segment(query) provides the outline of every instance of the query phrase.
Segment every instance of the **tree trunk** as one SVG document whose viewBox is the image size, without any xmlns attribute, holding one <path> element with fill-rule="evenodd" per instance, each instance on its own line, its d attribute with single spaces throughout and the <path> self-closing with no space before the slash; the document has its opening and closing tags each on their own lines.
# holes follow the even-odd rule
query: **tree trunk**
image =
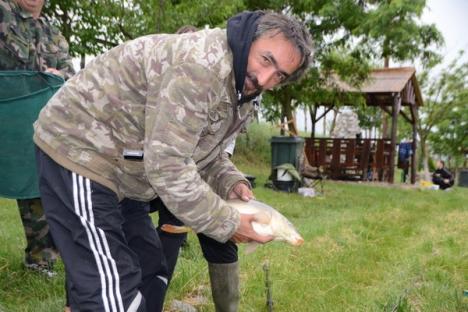
<svg viewBox="0 0 468 312">
<path fill-rule="evenodd" d="M 323 136 L 326 137 L 327 135 L 327 130 L 326 132 L 327 125 L 326 118 L 327 114 L 326 113 L 323 117 Z"/>
<path fill-rule="evenodd" d="M 284 117 L 286 118 L 286 122 L 291 122 L 287 124 L 289 131 L 290 134 L 294 135 L 298 135 L 297 127 L 296 126 L 292 108 L 291 103 L 292 98 L 290 94 L 285 90 L 283 94 L 283 96 L 281 100 L 282 114 L 283 119 Z"/>
<path fill-rule="evenodd" d="M 421 155 L 423 162 L 424 178 L 426 181 L 430 181 L 429 162 L 429 154 L 427 148 L 426 137 L 421 136 L 421 142 L 420 140 L 421 150 Z"/>
<path fill-rule="evenodd" d="M 85 66 L 86 64 L 86 57 L 84 53 L 82 55 L 81 53 L 80 67 L 82 70 Z"/>
<path fill-rule="evenodd" d="M 160 33 L 162 28 L 162 24 L 164 17 L 164 4 L 165 6 L 164 0 L 159 0 L 158 7 L 159 5 L 159 9 L 156 16 L 156 33 Z"/>
<path fill-rule="evenodd" d="M 389 133 L 388 129 L 389 131 L 388 123 L 389 125 L 388 118 L 388 114 L 384 111 L 381 112 L 382 124 L 382 128 L 381 126 L 382 131 L 381 134 L 383 139 L 389 138 L 388 131 Z"/>
<path fill-rule="evenodd" d="M 313 138 L 315 138 L 315 132 L 317 120 L 316 121 L 317 115 L 317 105 L 313 105 L 315 106 L 309 108 L 309 112 L 311 121 L 311 133 L 310 137 Z"/>
<path fill-rule="evenodd" d="M 333 109 L 334 114 L 333 117 L 332 123 L 330 128 L 329 135 L 331 137 L 335 127 L 336 123 L 336 121 L 338 113 L 339 110 L 337 109 Z"/>
</svg>

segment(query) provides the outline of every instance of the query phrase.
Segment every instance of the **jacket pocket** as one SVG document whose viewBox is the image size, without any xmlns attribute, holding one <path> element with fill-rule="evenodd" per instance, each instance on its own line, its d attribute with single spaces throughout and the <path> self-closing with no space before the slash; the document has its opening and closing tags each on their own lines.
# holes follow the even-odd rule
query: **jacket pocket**
<svg viewBox="0 0 468 312">
<path fill-rule="evenodd" d="M 119 158 L 117 161 L 118 165 L 116 169 L 116 175 L 118 182 L 117 184 L 120 192 L 126 197 L 135 198 L 146 199 L 148 200 L 154 197 L 154 191 L 151 187 L 148 181 L 143 160 L 130 160 Z"/>
<path fill-rule="evenodd" d="M 39 46 L 39 54 L 41 58 L 44 63 L 44 66 L 48 67 L 57 68 L 58 65 L 59 49 L 54 43 L 50 42 L 49 43 L 41 42 Z"/>
<path fill-rule="evenodd" d="M 25 39 L 16 25 L 10 25 L 9 30 L 6 34 L 5 43 L 5 47 L 13 56 L 15 58 L 22 63 L 27 63 L 29 59 L 30 54 L 31 44 L 27 37 Z"/>
</svg>

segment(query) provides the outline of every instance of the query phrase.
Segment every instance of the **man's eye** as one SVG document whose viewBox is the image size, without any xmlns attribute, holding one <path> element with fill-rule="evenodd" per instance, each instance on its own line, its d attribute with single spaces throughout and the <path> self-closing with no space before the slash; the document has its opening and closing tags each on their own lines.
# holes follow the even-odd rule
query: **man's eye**
<svg viewBox="0 0 468 312">
<path fill-rule="evenodd" d="M 277 80 L 281 82 L 286 78 L 284 74 L 281 73 L 277 73 Z"/>
<path fill-rule="evenodd" d="M 263 56 L 262 57 L 262 61 L 266 64 L 270 64 L 270 61 L 267 57 Z"/>
</svg>

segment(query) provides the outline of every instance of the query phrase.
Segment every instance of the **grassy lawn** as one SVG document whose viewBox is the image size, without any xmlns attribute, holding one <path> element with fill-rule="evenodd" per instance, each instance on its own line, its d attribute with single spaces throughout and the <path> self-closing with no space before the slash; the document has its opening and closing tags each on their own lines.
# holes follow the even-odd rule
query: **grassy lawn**
<svg viewBox="0 0 468 312">
<path fill-rule="evenodd" d="M 242 166 L 243 171 L 257 176 L 257 187 L 255 191 L 257 198 L 277 208 L 294 223 L 305 239 L 304 245 L 296 248 L 277 242 L 259 248 L 252 254 L 246 254 L 242 247 L 240 251 L 242 300 L 240 311 L 267 311 L 266 306 L 264 263 L 268 262 L 275 311 L 468 311 L 468 297 L 463 297 L 463 290 L 468 289 L 468 190 L 460 187 L 448 192 L 329 182 L 325 182 L 325 196 L 321 198 L 305 198 L 295 194 L 278 193 L 263 187 L 268 175 L 267 166 Z M 22 269 L 22 252 L 25 243 L 15 202 L 0 198 L 0 311 L 60 311 L 63 305 L 63 267 L 59 264 L 59 276 L 51 280 Z M 173 299 L 198 302 L 199 311 L 212 311 L 207 270 L 195 236 L 190 234 L 188 247 L 183 250 L 167 299 L 168 307 Z"/>
</svg>

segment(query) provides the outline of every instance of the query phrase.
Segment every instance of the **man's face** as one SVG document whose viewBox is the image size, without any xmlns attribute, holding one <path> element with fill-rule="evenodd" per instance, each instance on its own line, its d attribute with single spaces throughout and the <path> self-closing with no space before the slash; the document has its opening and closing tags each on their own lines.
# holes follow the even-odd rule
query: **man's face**
<svg viewBox="0 0 468 312">
<path fill-rule="evenodd" d="M 255 40 L 252 44 L 249 52 L 247 70 L 243 91 L 245 95 L 251 95 L 261 91 L 271 89 L 281 83 L 289 76 L 296 71 L 300 65 L 301 59 L 300 52 L 285 38 L 283 34 L 277 34 L 271 37 L 268 33 Z"/>
<path fill-rule="evenodd" d="M 26 11 L 32 14 L 37 18 L 40 14 L 45 1 L 46 0 L 16 0 L 16 1 L 21 8 Z"/>
<path fill-rule="evenodd" d="M 437 161 L 437 167 L 438 169 L 442 169 L 444 167 L 442 163 L 443 162 Z"/>
</svg>

